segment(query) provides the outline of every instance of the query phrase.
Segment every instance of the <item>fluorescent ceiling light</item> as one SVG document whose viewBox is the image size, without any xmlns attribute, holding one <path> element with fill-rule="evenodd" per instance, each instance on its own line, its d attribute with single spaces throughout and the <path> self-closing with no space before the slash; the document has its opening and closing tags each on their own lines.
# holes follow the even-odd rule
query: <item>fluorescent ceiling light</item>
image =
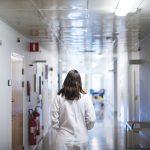
<svg viewBox="0 0 150 150">
<path fill-rule="evenodd" d="M 79 12 L 74 12 L 76 13 L 71 13 L 68 15 L 69 19 L 74 19 L 80 17 L 81 17 L 81 13 Z"/>
<path fill-rule="evenodd" d="M 129 13 L 127 12 L 131 12 L 131 8 L 133 13 L 133 8 L 135 12 L 136 11 L 138 7 L 142 0 L 119 0 L 119 3 L 116 9 L 115 14 L 117 16 L 125 16 Z"/>
<path fill-rule="evenodd" d="M 99 54 L 95 56 L 96 59 L 100 59 L 104 58 L 104 55 L 100 54 Z"/>
<path fill-rule="evenodd" d="M 72 20 L 71 24 L 72 26 L 81 27 L 83 26 L 83 20 Z"/>
</svg>

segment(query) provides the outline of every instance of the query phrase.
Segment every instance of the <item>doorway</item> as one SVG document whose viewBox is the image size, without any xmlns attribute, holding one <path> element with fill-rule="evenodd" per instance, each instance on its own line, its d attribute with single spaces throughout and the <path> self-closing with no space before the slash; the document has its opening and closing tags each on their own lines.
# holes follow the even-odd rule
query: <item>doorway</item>
<svg viewBox="0 0 150 150">
<path fill-rule="evenodd" d="M 22 73 L 23 63 L 23 59 L 20 55 L 12 54 L 11 57 L 11 62 L 12 84 L 12 150 L 22 150 L 23 148 L 23 89 L 22 85 L 23 77 Z"/>
<path fill-rule="evenodd" d="M 139 115 L 139 107 L 140 99 L 139 92 L 140 94 L 139 87 L 140 87 L 139 84 L 139 66 L 138 65 L 134 67 L 133 75 L 134 77 L 133 83 L 134 81 L 133 85 L 134 84 L 133 94 L 134 92 L 133 96 L 134 106 L 134 119 L 135 121 L 139 121 L 140 120 Z"/>
<path fill-rule="evenodd" d="M 139 115 L 140 111 L 140 93 L 139 89 L 140 87 L 139 82 L 140 84 L 139 79 L 139 65 L 132 65 L 131 68 L 131 75 L 129 81 L 130 88 L 129 93 L 131 97 L 131 101 L 129 101 L 129 109 L 130 107 L 129 116 L 129 120 L 135 121 L 139 121 L 140 119 Z"/>
</svg>

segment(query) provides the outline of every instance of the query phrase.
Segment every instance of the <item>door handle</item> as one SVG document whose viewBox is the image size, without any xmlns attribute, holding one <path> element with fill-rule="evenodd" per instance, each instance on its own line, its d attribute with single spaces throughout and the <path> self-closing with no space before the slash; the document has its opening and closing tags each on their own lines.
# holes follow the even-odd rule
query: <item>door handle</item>
<svg viewBox="0 0 150 150">
<path fill-rule="evenodd" d="M 138 96 L 135 96 L 135 100 L 138 100 Z"/>
</svg>

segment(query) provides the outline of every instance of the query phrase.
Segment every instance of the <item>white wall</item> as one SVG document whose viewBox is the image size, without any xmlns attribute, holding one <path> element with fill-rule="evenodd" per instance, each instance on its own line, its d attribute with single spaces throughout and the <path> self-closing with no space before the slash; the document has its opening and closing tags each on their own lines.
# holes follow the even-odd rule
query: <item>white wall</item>
<svg viewBox="0 0 150 150">
<path fill-rule="evenodd" d="M 40 45 L 41 53 L 32 53 L 28 52 L 28 44 L 29 40 L 18 33 L 12 28 L 5 23 L 1 21 L 0 22 L 0 40 L 2 43 L 2 45 L 0 45 L 0 66 L 1 70 L 0 77 L 0 97 L 1 101 L 0 110 L 0 116 L 1 120 L 0 127 L 0 149 L 3 150 L 11 150 L 11 86 L 7 86 L 8 79 L 11 79 L 11 53 L 14 52 L 24 56 L 24 67 L 25 71 L 24 80 L 25 81 L 24 94 L 23 104 L 24 106 L 24 125 L 23 123 L 24 129 L 23 128 L 24 134 L 24 141 L 25 149 L 28 149 L 27 144 L 28 144 L 27 129 L 27 107 L 26 86 L 26 81 L 32 78 L 32 69 L 29 69 L 29 64 L 33 63 L 34 60 L 39 59 L 37 60 L 42 59 L 46 60 L 49 67 L 53 67 L 53 71 L 51 74 L 51 82 L 45 81 L 44 86 L 44 87 L 46 91 L 44 94 L 44 98 L 46 98 L 44 105 L 44 106 L 48 104 L 49 106 L 50 102 L 49 101 L 53 98 L 57 90 L 57 71 L 58 67 L 57 60 L 58 60 L 57 47 L 54 45 L 50 46 L 46 43 L 40 43 Z M 48 128 L 49 125 L 47 124 L 45 129 L 44 132 L 47 132 Z M 44 113 L 45 114 L 49 111 L 49 107 L 48 106 Z M 20 37 L 20 43 L 17 43 L 17 37 Z M 48 116 L 44 116 L 45 119 L 49 120 Z M 31 71 L 29 75 L 29 70 Z"/>
<path fill-rule="evenodd" d="M 148 36 L 144 36 L 140 43 L 141 50 L 140 53 L 140 57 L 142 61 L 142 64 L 140 66 L 140 121 L 150 121 L 150 114 L 149 116 L 150 112 L 150 37 Z M 149 33 L 148 31 L 147 34 Z"/>
<path fill-rule="evenodd" d="M 115 109 L 114 111 L 114 104 L 115 106 L 114 101 L 114 66 L 113 61 L 110 57 L 108 60 L 108 62 L 106 68 L 106 70 L 104 76 L 104 88 L 106 91 L 104 97 L 105 95 L 104 100 L 106 101 L 103 101 L 107 104 L 108 110 L 112 113 L 114 113 Z"/>
<path fill-rule="evenodd" d="M 117 74 L 118 80 L 117 82 L 118 86 L 117 84 L 118 89 L 117 96 L 117 101 L 118 99 L 117 106 L 118 118 L 120 121 L 125 123 L 127 121 L 128 115 L 128 52 L 127 52 L 125 47 L 123 46 L 121 47 L 120 45 L 119 49 L 120 49 L 118 53 L 118 67 L 117 65 L 118 70 Z"/>
</svg>

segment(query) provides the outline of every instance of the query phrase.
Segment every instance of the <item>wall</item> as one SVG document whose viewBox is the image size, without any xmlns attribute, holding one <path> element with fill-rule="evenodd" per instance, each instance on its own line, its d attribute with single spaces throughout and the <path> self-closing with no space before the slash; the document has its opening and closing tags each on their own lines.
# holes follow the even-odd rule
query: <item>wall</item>
<svg viewBox="0 0 150 150">
<path fill-rule="evenodd" d="M 119 120 L 124 123 L 126 123 L 128 116 L 128 51 L 127 53 L 126 49 L 124 45 L 120 46 L 119 45 L 118 52 L 118 57 L 117 70 L 118 68 L 117 73 L 117 89 L 118 87 L 117 96 L 117 100 L 118 100 L 117 104 L 117 108 L 118 120 Z"/>
<path fill-rule="evenodd" d="M 29 80 L 32 84 L 31 89 L 32 109 L 33 109 L 38 105 L 39 105 L 38 101 L 39 97 L 36 91 L 36 94 L 33 89 L 34 89 L 33 82 L 33 77 L 37 72 L 37 66 L 40 66 L 41 68 L 41 74 L 43 71 L 42 82 L 43 80 L 42 91 L 42 98 L 41 96 L 42 101 L 42 105 L 43 109 L 42 113 L 41 122 L 42 123 L 44 128 L 43 131 L 43 135 L 44 137 L 47 133 L 50 127 L 50 112 L 52 100 L 53 100 L 55 95 L 57 92 L 57 86 L 58 88 L 57 81 L 58 81 L 57 76 L 58 68 L 57 59 L 57 48 L 55 45 L 51 45 L 51 47 L 48 43 L 44 42 L 45 43 L 40 43 L 42 52 L 38 53 L 33 53 L 27 52 L 27 54 L 26 54 L 28 59 L 25 64 L 26 72 L 25 70 L 27 80 Z M 28 139 L 27 132 L 28 134 L 27 127 L 27 113 L 25 117 L 25 128 L 24 134 L 26 134 L 24 142 L 24 145 L 28 146 L 26 148 L 27 150 L 29 149 L 28 144 Z M 48 79 L 45 79 L 45 75 L 44 68 L 45 70 L 45 65 L 48 65 L 49 67 L 49 74 Z M 46 60 L 46 63 L 34 63 L 34 60 Z M 31 102 L 27 102 L 27 98 L 25 106 L 28 107 L 24 110 L 26 110 L 31 107 Z M 33 64 L 34 65 L 30 67 L 29 64 Z M 50 72 L 50 68 L 53 68 L 52 72 L 51 70 Z M 42 138 L 41 137 L 41 135 L 40 135 L 38 139 Z M 41 111 L 41 109 L 38 110 Z"/>
<path fill-rule="evenodd" d="M 42 59 L 46 60 L 48 65 L 53 68 L 53 70 L 50 74 L 50 80 L 45 81 L 44 86 L 45 92 L 43 97 L 46 99 L 44 104 L 44 106 L 50 105 L 50 101 L 54 96 L 57 90 L 57 71 L 58 67 L 57 60 L 58 60 L 57 47 L 54 45 L 49 46 L 49 44 L 47 43 L 40 43 L 41 47 L 40 46 L 41 52 L 42 53 L 35 53 L 31 54 L 31 53 L 27 51 L 28 47 L 28 42 L 29 40 L 18 33 L 12 28 L 2 21 L 0 21 L 0 40 L 2 43 L 2 45 L 0 45 L 0 66 L 1 70 L 0 87 L 0 97 L 1 101 L 0 110 L 0 118 L 2 118 L 2 120 L 0 124 L 0 149 L 5 150 L 11 150 L 11 86 L 7 86 L 8 80 L 9 79 L 11 79 L 11 53 L 14 52 L 24 56 L 24 66 L 25 72 L 24 79 L 25 83 L 32 78 L 33 70 L 29 68 L 29 64 L 34 62 L 33 61 L 37 59 Z M 28 149 L 27 124 L 27 108 L 28 106 L 26 94 L 26 85 L 24 88 L 23 110 L 24 108 L 24 122 L 23 126 L 24 138 L 23 136 L 24 141 L 25 149 Z M 44 119 L 45 125 L 44 133 L 45 135 L 50 125 L 50 121 L 47 125 L 47 123 L 49 119 L 47 115 L 46 117 L 47 112 L 50 112 L 50 107 L 47 107 L 44 113 L 45 117 L 44 115 L 45 121 Z M 17 37 L 20 37 L 20 43 L 17 43 Z M 27 71 L 31 71 L 30 73 Z"/>
<path fill-rule="evenodd" d="M 128 104 L 128 50 L 127 43 L 128 45 L 127 38 L 127 30 L 125 17 L 118 17 L 118 18 L 116 21 L 116 32 L 117 30 L 119 34 L 116 37 L 116 55 L 117 67 L 116 65 L 117 71 L 116 69 L 117 73 L 116 74 L 114 74 L 118 76 L 115 78 L 117 81 L 117 91 L 114 93 L 117 95 L 117 99 L 116 106 L 117 104 L 116 110 L 117 108 L 117 114 L 118 120 L 122 122 L 122 123 L 126 123 L 126 122 L 128 118 L 128 109 L 129 111 Z"/>
<path fill-rule="evenodd" d="M 141 49 L 140 53 L 140 57 L 143 63 L 140 66 L 140 120 L 143 121 L 149 121 L 150 119 L 150 90 L 149 92 L 150 86 L 150 37 L 148 36 L 143 40 L 141 41 L 140 45 Z"/>
<path fill-rule="evenodd" d="M 104 75 L 104 87 L 105 91 L 104 100 L 104 104 L 105 102 L 107 106 L 109 111 L 112 113 L 114 113 L 115 109 L 114 111 L 114 104 L 115 106 L 114 101 L 114 66 L 112 58 L 108 58 L 107 61 L 106 69 Z"/>
</svg>

